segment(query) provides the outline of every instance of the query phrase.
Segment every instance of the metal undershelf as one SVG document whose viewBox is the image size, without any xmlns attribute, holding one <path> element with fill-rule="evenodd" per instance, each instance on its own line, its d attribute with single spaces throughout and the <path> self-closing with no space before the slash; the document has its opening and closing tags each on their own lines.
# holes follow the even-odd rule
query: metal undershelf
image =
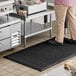
<svg viewBox="0 0 76 76">
<path fill-rule="evenodd" d="M 48 23 L 46 27 L 44 24 L 39 24 L 34 22 L 33 21 L 31 26 L 30 23 L 26 23 L 25 32 L 26 30 L 25 35 L 26 35 L 25 38 L 33 36 L 44 32 L 48 31 L 52 29 L 52 27 L 50 27 L 50 23 Z"/>
</svg>

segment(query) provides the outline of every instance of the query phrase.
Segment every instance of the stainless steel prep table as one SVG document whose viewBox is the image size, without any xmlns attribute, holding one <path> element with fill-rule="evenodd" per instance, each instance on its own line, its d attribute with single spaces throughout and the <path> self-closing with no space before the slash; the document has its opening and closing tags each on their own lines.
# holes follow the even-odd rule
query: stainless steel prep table
<svg viewBox="0 0 76 76">
<path fill-rule="evenodd" d="M 52 15 L 54 12 L 54 10 L 48 10 L 46 11 L 45 11 L 38 13 L 30 15 L 26 17 L 27 16 L 21 16 L 17 14 L 14 13 L 10 15 L 18 18 L 22 18 L 20 19 L 23 20 L 24 24 L 23 22 L 22 29 L 23 32 L 22 37 L 22 43 L 25 47 L 26 45 L 26 39 L 29 37 L 42 33 L 48 31 L 51 33 L 49 34 L 51 38 L 52 23 Z M 28 21 L 30 20 L 30 31 L 32 31 L 31 29 L 33 28 L 33 21 L 32 20 L 36 18 L 42 17 L 43 16 L 44 17 L 44 24 L 42 29 L 38 31 L 39 30 L 32 32 L 30 32 L 28 35 L 27 33 L 26 29 L 27 31 L 27 27 L 26 26 L 28 25 L 27 22 Z M 49 26 L 48 28 L 48 23 L 46 19 L 45 21 L 45 19 L 49 14 L 50 18 L 49 16 L 50 20 Z M 40 24 L 40 26 L 41 26 L 41 25 Z"/>
</svg>

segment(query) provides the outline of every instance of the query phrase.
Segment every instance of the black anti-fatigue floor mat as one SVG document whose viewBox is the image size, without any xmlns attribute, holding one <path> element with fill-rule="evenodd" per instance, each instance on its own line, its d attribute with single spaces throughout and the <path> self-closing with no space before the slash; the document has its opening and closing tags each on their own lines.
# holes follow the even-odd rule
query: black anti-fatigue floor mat
<svg viewBox="0 0 76 76">
<path fill-rule="evenodd" d="M 32 68 L 37 70 L 42 71 L 60 62 L 68 58 L 76 55 L 76 45 L 72 44 L 70 44 L 64 43 L 64 46 L 60 46 L 52 45 L 48 44 L 46 40 L 45 42 L 38 44 L 34 46 L 30 47 L 26 49 L 21 50 L 18 52 L 11 54 L 7 56 L 4 57 L 8 59 L 9 59 L 18 63 L 22 64 L 26 66 L 28 66 Z"/>
</svg>

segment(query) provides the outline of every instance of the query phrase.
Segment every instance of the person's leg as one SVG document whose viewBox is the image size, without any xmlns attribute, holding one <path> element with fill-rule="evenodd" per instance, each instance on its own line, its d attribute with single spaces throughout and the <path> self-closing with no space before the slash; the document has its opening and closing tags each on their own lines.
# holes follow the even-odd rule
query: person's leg
<svg viewBox="0 0 76 76">
<path fill-rule="evenodd" d="M 69 26 L 71 37 L 71 39 L 76 40 L 76 19 L 75 12 L 75 8 L 71 7 L 69 7 L 67 14 L 68 14 Z"/>
<path fill-rule="evenodd" d="M 56 30 L 56 36 L 55 40 L 58 42 L 63 43 L 64 35 L 64 25 L 67 11 L 68 7 L 63 5 L 56 5 L 55 7 L 56 19 L 56 28 L 57 32 Z"/>
<path fill-rule="evenodd" d="M 70 31 L 71 39 L 66 39 L 65 42 L 69 43 L 76 44 L 76 19 L 75 12 L 75 8 L 71 7 L 69 7 L 67 13 L 67 15 L 69 23 L 69 27 Z"/>
</svg>

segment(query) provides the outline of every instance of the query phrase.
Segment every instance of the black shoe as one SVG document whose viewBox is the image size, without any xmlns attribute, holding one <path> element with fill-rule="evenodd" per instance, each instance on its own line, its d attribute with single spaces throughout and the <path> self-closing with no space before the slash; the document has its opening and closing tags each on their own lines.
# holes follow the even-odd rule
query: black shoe
<svg viewBox="0 0 76 76">
<path fill-rule="evenodd" d="M 58 42 L 54 40 L 51 40 L 47 42 L 50 44 L 60 46 L 65 45 L 62 43 Z"/>
<path fill-rule="evenodd" d="M 76 44 L 76 40 L 65 38 L 64 37 L 64 41 L 67 43 L 74 44 Z"/>
</svg>

